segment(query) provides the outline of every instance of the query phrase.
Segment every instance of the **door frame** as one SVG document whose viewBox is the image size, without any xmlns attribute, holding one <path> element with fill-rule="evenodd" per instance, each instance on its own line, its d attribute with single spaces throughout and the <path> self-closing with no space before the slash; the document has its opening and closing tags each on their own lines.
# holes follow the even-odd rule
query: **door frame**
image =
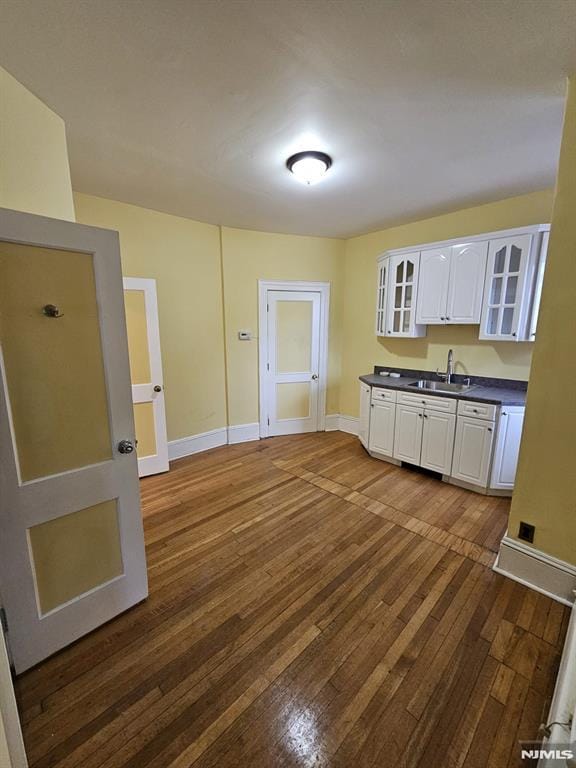
<svg viewBox="0 0 576 768">
<path fill-rule="evenodd" d="M 316 292 L 320 294 L 320 313 L 319 366 L 318 407 L 318 431 L 325 431 L 328 358 L 330 282 L 284 281 L 278 281 L 258 280 L 258 304 L 259 372 L 259 422 L 260 438 L 269 437 L 267 384 L 268 372 L 266 368 L 268 344 L 268 324 L 267 319 L 268 291 L 305 291 Z"/>
</svg>

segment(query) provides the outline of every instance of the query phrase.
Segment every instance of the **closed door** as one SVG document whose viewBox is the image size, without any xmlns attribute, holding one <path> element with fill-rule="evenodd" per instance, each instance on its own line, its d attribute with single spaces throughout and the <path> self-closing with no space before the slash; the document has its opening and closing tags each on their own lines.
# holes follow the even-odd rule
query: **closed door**
<svg viewBox="0 0 576 768">
<path fill-rule="evenodd" d="M 423 424 L 423 409 L 411 406 L 397 405 L 394 436 L 393 456 L 399 460 L 418 465 L 420 464 Z"/>
<path fill-rule="evenodd" d="M 502 412 L 500 417 L 490 487 L 501 489 L 513 489 L 514 485 L 519 455 L 525 410 L 523 407 L 507 407 Z"/>
<path fill-rule="evenodd" d="M 8 638 L 17 673 L 23 671 L 146 597 L 147 582 L 130 385 L 130 377 L 118 239 L 117 233 L 4 210 L 0 214 L 0 520 L 0 587 L 8 623 Z"/>
<path fill-rule="evenodd" d="M 450 247 L 423 251 L 420 256 L 420 273 L 418 287 L 417 314 L 417 322 L 425 324 L 444 324 L 446 320 L 450 270 Z"/>
<path fill-rule="evenodd" d="M 138 469 L 140 477 L 163 472 L 169 469 L 163 380 L 156 286 L 156 281 L 152 279 L 134 278 L 124 278 L 124 297 L 127 327 L 134 416 L 137 442 Z"/>
<path fill-rule="evenodd" d="M 488 242 L 480 242 L 453 246 L 451 250 L 450 275 L 448 298 L 446 312 L 446 322 L 454 324 L 480 324 L 485 276 L 488 253 Z"/>
<path fill-rule="evenodd" d="M 360 408 L 358 437 L 365 448 L 368 448 L 369 443 L 370 421 L 371 387 L 361 382 L 360 389 Z"/>
<path fill-rule="evenodd" d="M 452 463 L 456 417 L 454 415 L 425 410 L 424 414 L 421 459 L 421 466 L 443 474 L 450 474 Z"/>
<path fill-rule="evenodd" d="M 494 423 L 478 419 L 458 416 L 457 420 L 452 470 L 451 475 L 456 478 L 469 483 L 487 488 L 493 440 Z"/>
<path fill-rule="evenodd" d="M 314 291 L 283 291 L 269 290 L 267 296 L 268 345 L 267 368 L 268 435 L 278 435 L 318 431 L 319 399 L 319 374 L 321 293 Z"/>
<path fill-rule="evenodd" d="M 369 450 L 374 452 L 389 456 L 393 456 L 394 446 L 394 436 L 396 409 L 396 403 L 380 402 L 371 403 L 370 430 Z"/>
<path fill-rule="evenodd" d="M 525 289 L 527 266 L 532 239 L 532 235 L 517 236 L 490 241 L 484 295 L 480 334 L 480 339 L 518 340 L 520 313 Z"/>
</svg>

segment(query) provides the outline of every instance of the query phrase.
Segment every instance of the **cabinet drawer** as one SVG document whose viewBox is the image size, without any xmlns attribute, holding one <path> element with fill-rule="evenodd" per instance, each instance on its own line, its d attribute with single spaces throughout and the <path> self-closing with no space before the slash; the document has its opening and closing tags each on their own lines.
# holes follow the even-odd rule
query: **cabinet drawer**
<svg viewBox="0 0 576 768">
<path fill-rule="evenodd" d="M 446 413 L 456 413 L 457 400 L 443 397 L 424 395 L 419 393 L 405 392 L 398 392 L 397 403 L 413 406 L 418 406 L 433 410 L 440 411 Z"/>
<path fill-rule="evenodd" d="M 374 387 L 372 390 L 372 401 L 374 402 L 383 401 L 395 403 L 397 399 L 397 395 L 396 391 L 389 390 L 377 388 Z"/>
<path fill-rule="evenodd" d="M 460 400 L 458 403 L 458 415 L 491 420 L 495 421 L 498 406 L 493 404 Z"/>
</svg>

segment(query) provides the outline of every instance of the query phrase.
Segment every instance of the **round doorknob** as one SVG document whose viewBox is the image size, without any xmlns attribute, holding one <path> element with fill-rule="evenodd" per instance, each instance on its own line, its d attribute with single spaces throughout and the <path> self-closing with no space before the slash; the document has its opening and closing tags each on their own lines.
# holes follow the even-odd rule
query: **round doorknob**
<svg viewBox="0 0 576 768">
<path fill-rule="evenodd" d="M 162 391 L 162 387 L 159 385 L 155 385 L 153 389 L 155 393 L 156 392 L 160 392 Z"/>
<path fill-rule="evenodd" d="M 135 449 L 133 442 L 125 439 L 126 440 L 121 440 L 118 444 L 118 449 L 119 453 L 124 454 L 128 454 L 132 453 Z"/>
<path fill-rule="evenodd" d="M 316 374 L 312 374 L 312 380 L 316 380 L 318 379 L 318 375 Z"/>
</svg>

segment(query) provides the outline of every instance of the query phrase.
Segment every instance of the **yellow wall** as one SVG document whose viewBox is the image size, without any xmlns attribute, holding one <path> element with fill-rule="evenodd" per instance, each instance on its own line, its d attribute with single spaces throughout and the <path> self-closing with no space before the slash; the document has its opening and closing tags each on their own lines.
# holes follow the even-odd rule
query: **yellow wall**
<svg viewBox="0 0 576 768">
<path fill-rule="evenodd" d="M 576 565 L 576 474 L 574 458 L 576 426 L 576 77 L 570 81 L 554 207 L 548 257 L 528 395 L 523 439 L 509 526 L 509 535 L 516 537 L 520 519 L 536 526 L 534 545 L 537 549 Z"/>
<path fill-rule="evenodd" d="M 209 431 L 226 426 L 223 320 L 221 285 L 219 227 L 83 194 L 75 194 L 77 220 L 81 223 L 119 230 L 123 272 L 125 276 L 155 278 L 157 282 L 160 333 L 166 398 L 168 439 L 172 440 Z"/>
<path fill-rule="evenodd" d="M 445 367 L 448 348 L 454 348 L 457 372 L 528 380 L 533 343 L 502 342 L 492 343 L 478 340 L 478 326 L 429 326 L 427 336 L 420 339 L 382 339 L 375 336 L 376 257 L 386 250 L 501 229 L 551 221 L 552 190 L 535 193 L 463 210 L 350 239 L 346 243 L 344 282 L 345 288 L 342 343 L 343 347 L 340 412 L 352 416 L 358 416 L 358 375 L 371 371 L 374 365 L 386 365 L 410 368 L 432 369 Z"/>
<path fill-rule="evenodd" d="M 326 413 L 339 413 L 339 395 L 341 335 L 342 278 L 344 251 L 344 241 L 334 239 L 274 234 L 227 228 L 222 229 L 222 239 L 224 282 L 224 303 L 226 323 L 226 339 L 229 405 L 229 424 L 235 425 L 257 422 L 259 418 L 258 403 L 258 280 L 290 280 L 331 282 L 327 404 Z M 254 337 L 251 342 L 239 341 L 237 333 L 242 329 L 252 330 Z"/>
<path fill-rule="evenodd" d="M 72 221 L 75 219 L 64 121 L 18 82 L 0 66 L 0 207 L 8 208 Z"/>
</svg>

